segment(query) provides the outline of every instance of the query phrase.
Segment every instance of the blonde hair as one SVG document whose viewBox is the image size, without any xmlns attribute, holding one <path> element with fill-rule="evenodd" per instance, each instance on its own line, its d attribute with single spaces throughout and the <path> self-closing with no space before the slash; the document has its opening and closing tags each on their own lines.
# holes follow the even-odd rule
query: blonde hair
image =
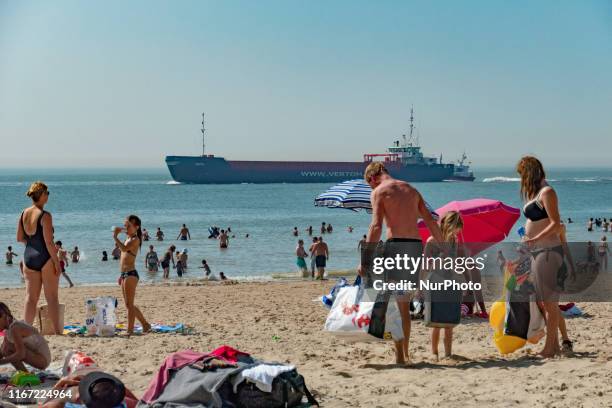
<svg viewBox="0 0 612 408">
<path fill-rule="evenodd" d="M 525 156 L 521 158 L 516 167 L 516 171 L 521 177 L 521 190 L 520 188 L 521 197 L 525 200 L 529 200 L 535 197 L 540 189 L 543 181 L 546 177 L 542 163 L 536 157 L 530 156 Z"/>
<path fill-rule="evenodd" d="M 364 172 L 364 177 L 365 181 L 369 183 L 373 177 L 375 177 L 384 174 L 388 174 L 388 172 L 386 168 L 382 162 L 371 162 L 367 167 Z"/>
<path fill-rule="evenodd" d="M 31 198 L 34 202 L 38 202 L 42 195 L 48 191 L 47 185 L 45 184 L 41 181 L 36 181 L 32 183 L 27 192 L 26 195 Z"/>
<path fill-rule="evenodd" d="M 463 221 L 459 212 L 455 211 L 449 211 L 441 218 L 440 223 L 440 227 L 442 235 L 444 242 L 454 242 L 456 239 L 455 235 L 456 231 L 461 230 L 464 225 Z"/>
</svg>

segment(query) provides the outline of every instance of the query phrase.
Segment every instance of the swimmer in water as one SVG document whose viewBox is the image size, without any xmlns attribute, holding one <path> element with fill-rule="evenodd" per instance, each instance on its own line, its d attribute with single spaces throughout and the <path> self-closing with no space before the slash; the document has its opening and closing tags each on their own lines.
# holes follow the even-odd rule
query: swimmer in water
<svg viewBox="0 0 612 408">
<path fill-rule="evenodd" d="M 71 253 L 71 258 L 73 263 L 78 263 L 80 259 L 80 252 L 77 246 L 76 245 L 74 249 Z"/>
<path fill-rule="evenodd" d="M 186 224 L 182 224 L 182 228 L 181 228 L 179 233 L 177 237 L 177 240 L 191 240 L 191 238 L 189 230 L 186 226 Z"/>
<path fill-rule="evenodd" d="M 12 246 L 8 246 L 6 254 L 5 253 L 6 263 L 8 265 L 12 265 L 13 263 L 13 257 L 15 257 L 19 255 L 12 251 Z"/>
</svg>

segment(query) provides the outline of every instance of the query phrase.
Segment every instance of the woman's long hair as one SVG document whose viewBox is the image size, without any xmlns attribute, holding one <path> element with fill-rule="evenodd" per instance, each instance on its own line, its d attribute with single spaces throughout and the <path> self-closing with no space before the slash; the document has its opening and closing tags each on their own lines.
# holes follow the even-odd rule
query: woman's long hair
<svg viewBox="0 0 612 408">
<path fill-rule="evenodd" d="M 14 320 L 14 318 L 9 308 L 4 302 L 0 302 L 0 314 L 5 315 L 9 318 L 7 319 L 10 325 Z"/>
<path fill-rule="evenodd" d="M 545 172 L 542 163 L 536 157 L 530 156 L 525 156 L 521 158 L 516 167 L 516 171 L 521 177 L 521 187 L 520 191 L 522 199 L 526 201 L 533 199 L 536 196 L 542 185 L 542 181 L 546 178 Z"/>
<path fill-rule="evenodd" d="M 445 243 L 456 243 L 456 232 L 462 229 L 464 224 L 462 219 L 460 213 L 456 211 L 449 211 L 444 215 L 440 221 L 440 227 L 443 239 Z"/>
<path fill-rule="evenodd" d="M 133 224 L 137 226 L 137 236 L 139 240 L 139 246 L 143 245 L 142 244 L 142 234 L 141 221 L 139 217 L 133 214 L 128 216 L 128 221 Z"/>
</svg>

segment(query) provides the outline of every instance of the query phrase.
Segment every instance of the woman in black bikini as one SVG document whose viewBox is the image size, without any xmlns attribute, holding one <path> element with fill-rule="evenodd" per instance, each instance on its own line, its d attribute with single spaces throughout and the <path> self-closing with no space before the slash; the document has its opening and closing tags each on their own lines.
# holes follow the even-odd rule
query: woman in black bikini
<svg viewBox="0 0 612 408">
<path fill-rule="evenodd" d="M 524 242 L 528 245 L 533 256 L 532 268 L 538 300 L 543 302 L 546 316 L 546 344 L 540 354 L 544 358 L 552 357 L 560 352 L 558 334 L 560 318 L 560 311 L 558 305 L 559 295 L 558 282 L 564 270 L 564 252 L 561 237 L 563 227 L 560 219 L 557 196 L 553 188 L 546 182 L 544 169 L 540 161 L 536 157 L 526 156 L 519 161 L 516 169 L 521 178 L 521 194 L 526 203 L 523 209 L 523 213 L 527 219 L 525 226 L 526 232 Z"/>
<path fill-rule="evenodd" d="M 45 211 L 44 207 L 48 201 L 49 193 L 47 186 L 38 180 L 31 185 L 26 195 L 32 199 L 33 205 L 22 212 L 18 222 L 16 240 L 25 244 L 25 248 L 23 260 L 24 264 L 24 276 L 26 284 L 26 293 L 24 311 L 24 321 L 31 325 L 35 317 L 41 290 L 43 288 L 47 303 L 50 318 L 54 326 L 56 334 L 62 334 L 63 330 L 59 315 L 59 300 L 58 293 L 61 270 L 60 264 L 55 247 L 53 237 L 53 227 L 51 214 Z"/>
<path fill-rule="evenodd" d="M 113 237 L 117 247 L 121 250 L 120 265 L 121 276 L 119 280 L 127 310 L 128 322 L 127 334 L 132 336 L 134 328 L 135 319 L 138 319 L 142 325 L 143 333 L 150 331 L 151 326 L 144 317 L 141 311 L 134 303 L 139 276 L 135 266 L 136 257 L 141 245 L 142 240 L 141 221 L 136 215 L 129 215 L 124 222 L 124 228 L 119 227 L 115 227 Z M 121 232 L 125 232 L 127 236 L 126 242 L 122 242 L 117 238 Z"/>
</svg>

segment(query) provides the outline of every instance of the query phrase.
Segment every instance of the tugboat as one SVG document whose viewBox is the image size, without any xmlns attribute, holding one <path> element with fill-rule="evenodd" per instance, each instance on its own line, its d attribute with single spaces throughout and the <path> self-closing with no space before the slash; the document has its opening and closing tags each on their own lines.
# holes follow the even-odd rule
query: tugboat
<svg viewBox="0 0 612 408">
<path fill-rule="evenodd" d="M 454 170 L 453 175 L 448 179 L 454 181 L 474 181 L 475 179 L 473 172 L 470 170 L 470 166 L 471 162 L 466 163 L 467 157 L 466 153 L 464 152 L 461 157 L 454 166 Z"/>
<path fill-rule="evenodd" d="M 435 157 L 424 156 L 418 142 L 413 136 L 414 123 L 413 109 L 411 109 L 409 139 L 404 134 L 402 143 L 398 140 L 383 154 L 363 154 L 363 161 L 347 162 L 292 161 L 232 161 L 206 153 L 204 141 L 205 130 L 204 123 L 204 114 L 202 114 L 202 156 L 166 156 L 165 160 L 173 180 L 182 183 L 205 184 L 272 183 L 320 183 L 338 182 L 363 177 L 363 173 L 368 164 L 374 161 L 383 161 L 392 176 L 399 179 L 412 182 L 438 182 L 451 179 L 455 173 L 455 165 L 443 163 Z"/>
</svg>

